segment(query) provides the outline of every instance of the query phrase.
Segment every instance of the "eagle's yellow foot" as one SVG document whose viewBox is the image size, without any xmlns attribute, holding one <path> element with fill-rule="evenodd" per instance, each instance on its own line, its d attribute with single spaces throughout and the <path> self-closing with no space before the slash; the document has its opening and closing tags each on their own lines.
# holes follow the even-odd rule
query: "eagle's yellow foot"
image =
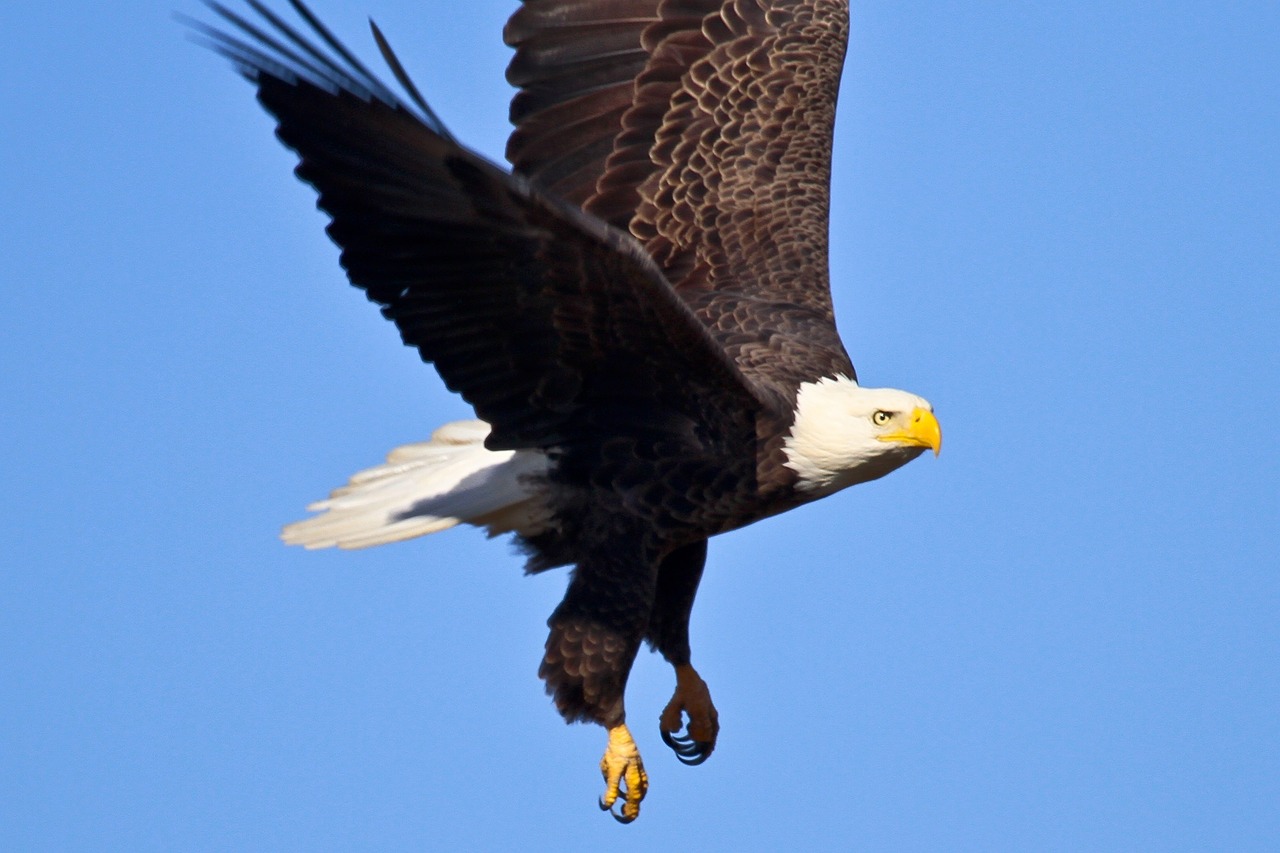
<svg viewBox="0 0 1280 853">
<path fill-rule="evenodd" d="M 705 761 L 714 750 L 719 728 L 718 714 L 713 704 L 706 684 L 690 664 L 676 666 L 677 684 L 675 694 L 662 713 L 660 719 L 660 730 L 663 740 L 676 754 L 678 760 L 687 765 L 696 765 Z M 686 732 L 683 736 L 676 735 L 682 728 L 682 712 L 687 715 L 689 720 Z"/>
<path fill-rule="evenodd" d="M 619 725 L 610 729 L 608 745 L 600 764 L 606 784 L 606 790 L 600 801 L 600 809 L 608 811 L 621 823 L 630 823 L 638 817 L 641 802 L 647 791 L 648 781 L 638 749 L 626 725 Z M 620 797 L 623 802 L 620 814 L 613 812 L 612 807 Z"/>
</svg>

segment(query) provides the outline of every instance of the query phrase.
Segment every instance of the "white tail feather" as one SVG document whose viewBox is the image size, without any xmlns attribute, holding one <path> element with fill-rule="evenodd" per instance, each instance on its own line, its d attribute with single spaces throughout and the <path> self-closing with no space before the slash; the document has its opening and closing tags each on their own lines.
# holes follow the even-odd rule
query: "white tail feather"
<svg viewBox="0 0 1280 853">
<path fill-rule="evenodd" d="M 353 550 L 434 533 L 464 522 L 487 527 L 490 536 L 512 531 L 533 535 L 543 529 L 549 518 L 535 483 L 548 467 L 545 455 L 535 451 L 490 451 L 483 446 L 490 425 L 476 420 L 449 423 L 437 429 L 428 442 L 406 445 L 392 450 L 384 464 L 356 473 L 326 499 L 308 505 L 308 510 L 323 514 L 287 525 L 282 532 L 283 541 L 310 549 L 335 547 Z"/>
</svg>

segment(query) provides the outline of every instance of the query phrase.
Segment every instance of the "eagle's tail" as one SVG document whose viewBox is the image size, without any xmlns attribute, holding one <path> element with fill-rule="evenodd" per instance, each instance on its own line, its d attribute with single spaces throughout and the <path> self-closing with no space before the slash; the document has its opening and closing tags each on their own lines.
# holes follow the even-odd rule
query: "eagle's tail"
<svg viewBox="0 0 1280 853">
<path fill-rule="evenodd" d="M 389 453 L 386 463 L 354 474 L 348 484 L 333 491 L 328 499 L 309 504 L 308 509 L 322 514 L 284 526 L 282 540 L 311 549 L 330 547 L 356 549 L 398 541 L 443 530 L 463 522 L 486 527 L 490 536 L 512 531 L 528 535 L 539 533 L 547 524 L 547 511 L 538 486 L 547 464 L 545 455 L 535 451 L 490 451 L 483 445 L 490 426 L 482 421 L 457 421 L 438 428 L 428 442 L 402 446 Z"/>
</svg>

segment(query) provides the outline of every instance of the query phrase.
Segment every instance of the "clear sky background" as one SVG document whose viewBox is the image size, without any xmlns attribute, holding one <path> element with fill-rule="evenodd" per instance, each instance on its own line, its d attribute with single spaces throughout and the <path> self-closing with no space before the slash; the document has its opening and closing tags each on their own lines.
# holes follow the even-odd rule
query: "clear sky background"
<svg viewBox="0 0 1280 853">
<path fill-rule="evenodd" d="M 721 747 L 704 767 L 681 767 L 658 740 L 656 719 L 673 686 L 668 666 L 644 652 L 632 676 L 627 705 L 653 784 L 639 823 L 622 828 L 596 810 L 602 730 L 562 724 L 535 677 L 548 615 L 563 592 L 563 572 L 525 579 L 510 546 L 468 529 L 356 554 L 287 549 L 276 532 L 349 474 L 467 411 L 342 276 L 313 201 L 248 88 L 221 59 L 187 42 L 171 11 L 201 12 L 195 2 L 94 2 L 6 3 L 0 14 L 0 534 L 0 847 L 29 850 L 667 849 L 1072 850 L 1273 849 L 1280 832 L 1280 496 L 1276 429 L 1280 419 L 1280 6 L 1272 2 L 855 3 L 834 159 L 833 270 L 839 324 L 865 384 L 903 386 L 933 400 L 945 431 L 945 450 L 880 481 L 714 541 L 693 623 L 694 654 L 722 713 Z M 502 27 L 512 1 L 315 0 L 322 17 L 367 59 L 376 58 L 363 18 L 373 14 L 457 136 L 499 160 L 507 131 Z"/>
</svg>

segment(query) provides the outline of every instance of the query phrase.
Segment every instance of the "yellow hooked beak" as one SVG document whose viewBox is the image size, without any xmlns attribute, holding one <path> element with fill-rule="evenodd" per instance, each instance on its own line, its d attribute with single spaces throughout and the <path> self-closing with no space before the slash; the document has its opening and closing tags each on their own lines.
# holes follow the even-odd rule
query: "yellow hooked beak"
<svg viewBox="0 0 1280 853">
<path fill-rule="evenodd" d="M 942 438 L 939 422 L 931 411 L 917 407 L 911 412 L 907 428 L 877 436 L 880 441 L 896 442 L 907 445 L 931 448 L 936 456 L 940 454 Z"/>
</svg>

